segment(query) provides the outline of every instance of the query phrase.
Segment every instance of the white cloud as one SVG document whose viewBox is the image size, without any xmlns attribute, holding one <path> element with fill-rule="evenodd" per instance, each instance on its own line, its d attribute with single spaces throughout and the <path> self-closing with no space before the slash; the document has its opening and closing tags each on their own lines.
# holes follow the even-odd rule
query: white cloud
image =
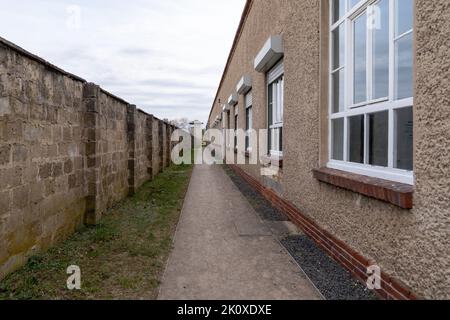
<svg viewBox="0 0 450 320">
<path fill-rule="evenodd" d="M 243 8 L 246 0 L 132 0 L 128 1 L 116 0 L 105 1 L 95 0 L 59 0 L 24 0 L 20 1 L 0 0 L 0 35 L 66 70 L 98 84 L 104 88 L 160 118 L 177 118 L 186 117 L 206 121 Z"/>
</svg>

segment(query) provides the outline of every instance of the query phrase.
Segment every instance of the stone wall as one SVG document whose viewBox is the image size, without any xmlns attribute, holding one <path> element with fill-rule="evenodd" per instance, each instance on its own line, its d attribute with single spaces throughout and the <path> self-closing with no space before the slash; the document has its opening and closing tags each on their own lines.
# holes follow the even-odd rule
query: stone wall
<svg viewBox="0 0 450 320">
<path fill-rule="evenodd" d="M 110 207 L 130 194 L 169 164 L 168 157 L 164 161 L 161 147 L 170 145 L 170 135 L 158 129 L 173 130 L 172 126 L 142 111 L 95 85 L 64 71 L 0 38 L 0 244 L 0 278 L 24 264 L 30 255 L 46 249 L 66 238 L 83 224 L 95 224 Z"/>
</svg>

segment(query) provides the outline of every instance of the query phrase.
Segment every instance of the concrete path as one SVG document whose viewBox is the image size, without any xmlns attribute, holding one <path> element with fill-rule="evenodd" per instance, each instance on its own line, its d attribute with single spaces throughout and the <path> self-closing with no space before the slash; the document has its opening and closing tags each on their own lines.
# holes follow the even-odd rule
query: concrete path
<svg viewBox="0 0 450 320">
<path fill-rule="evenodd" d="M 195 166 L 176 235 L 174 248 L 171 254 L 162 282 L 158 299 L 200 299 L 204 300 L 219 299 L 253 299 L 258 300 L 287 299 L 291 300 L 304 299 L 322 299 L 320 295 L 303 272 L 272 234 L 248 202 L 220 166 Z"/>
</svg>

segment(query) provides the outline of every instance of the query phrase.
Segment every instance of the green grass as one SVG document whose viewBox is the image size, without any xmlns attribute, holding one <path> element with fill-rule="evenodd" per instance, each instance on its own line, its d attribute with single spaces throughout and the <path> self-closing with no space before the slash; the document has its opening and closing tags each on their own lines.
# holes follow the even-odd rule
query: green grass
<svg viewBox="0 0 450 320">
<path fill-rule="evenodd" d="M 105 214 L 99 225 L 92 227 L 84 227 L 63 243 L 38 256 L 31 257 L 26 265 L 0 282 L 0 299 L 149 299 L 156 298 L 160 281 L 172 244 L 172 240 L 190 178 L 192 166 L 183 165 L 170 167 L 152 181 L 145 184 L 134 196 L 127 199 Z M 70 291 L 66 287 L 67 276 L 66 270 L 69 265 L 78 265 L 81 269 L 81 290 Z"/>
</svg>

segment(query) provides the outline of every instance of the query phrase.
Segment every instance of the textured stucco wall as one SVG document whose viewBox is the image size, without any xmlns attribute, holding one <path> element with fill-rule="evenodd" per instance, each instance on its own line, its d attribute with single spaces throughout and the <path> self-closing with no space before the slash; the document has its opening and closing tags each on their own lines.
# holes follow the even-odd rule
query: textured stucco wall
<svg viewBox="0 0 450 320">
<path fill-rule="evenodd" d="M 327 84 L 320 81 L 328 48 L 321 46 L 327 40 L 326 26 L 321 25 L 321 20 L 328 11 L 320 8 L 326 3 L 318 0 L 290 1 L 257 0 L 253 3 L 227 73 L 219 92 L 219 98 L 224 102 L 233 91 L 242 74 L 251 74 L 253 82 L 253 107 L 254 129 L 266 128 L 266 92 L 264 75 L 254 72 L 253 59 L 269 36 L 279 34 L 283 36 L 285 49 L 284 164 L 281 184 L 283 196 L 324 228 L 365 256 L 374 260 L 389 274 L 403 282 L 421 296 L 428 298 L 450 298 L 450 265 L 448 248 L 450 236 L 450 150 L 449 61 L 450 3 L 446 0 L 431 1 L 417 0 L 415 29 L 416 75 L 414 118 L 416 191 L 414 197 L 414 209 L 409 211 L 351 192 L 318 182 L 313 178 L 312 170 L 323 164 L 327 133 L 326 120 L 321 110 L 327 110 L 326 101 Z M 243 166 L 246 171 L 261 181 L 258 166 Z M 211 114 L 212 121 L 222 111 L 217 103 Z M 238 105 L 243 106 L 242 95 Z M 245 122 L 241 120 L 240 125 L 244 128 Z"/>
</svg>

